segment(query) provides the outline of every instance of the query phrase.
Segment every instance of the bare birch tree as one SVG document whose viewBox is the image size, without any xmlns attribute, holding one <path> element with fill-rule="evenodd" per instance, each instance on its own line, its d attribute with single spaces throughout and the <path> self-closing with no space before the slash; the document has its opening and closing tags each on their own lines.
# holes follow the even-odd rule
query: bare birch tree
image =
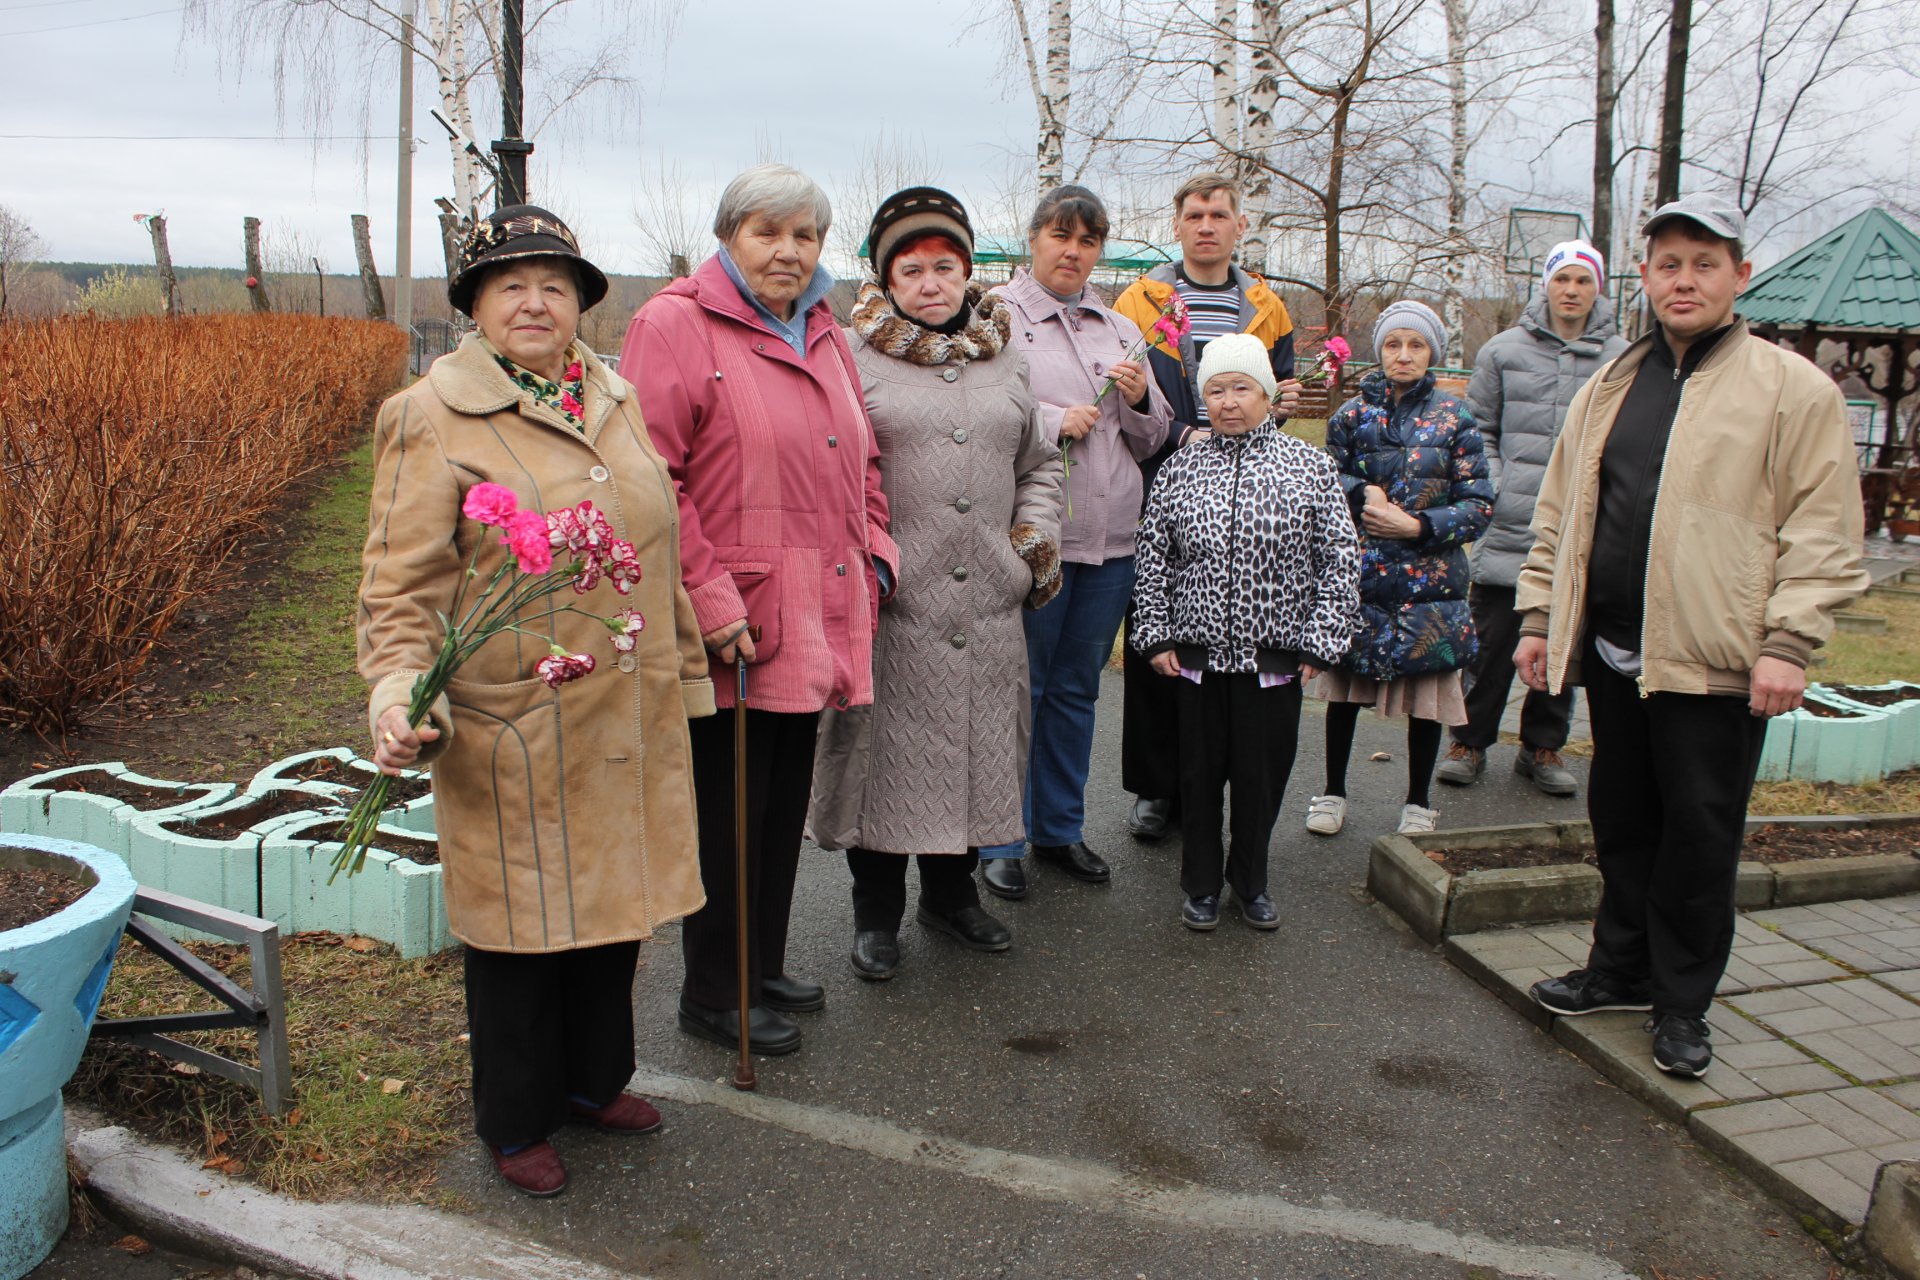
<svg viewBox="0 0 1920 1280">
<path fill-rule="evenodd" d="M 237 75 L 244 75 L 255 57 L 266 61 L 284 122 L 290 93 L 298 89 L 300 120 L 317 134 L 325 132 L 342 98 L 356 104 L 361 135 L 373 133 L 367 113 L 375 78 L 387 74 L 393 46 L 407 45 L 433 69 L 439 114 L 455 131 L 447 140 L 453 203 L 462 221 L 471 219 L 490 195 L 491 175 L 485 148 L 489 125 L 476 122 L 476 98 L 480 99 L 481 120 L 498 120 L 497 71 L 502 50 L 500 5 L 489 0 L 423 0 L 411 28 L 402 23 L 398 5 L 387 0 L 189 0 L 184 9 L 185 33 L 211 41 Z M 536 0 L 525 7 L 525 78 L 529 95 L 525 135 L 536 138 L 577 101 L 595 93 L 613 100 L 602 121 L 626 119 L 636 101 L 635 82 L 625 67 L 632 50 L 669 37 L 677 7 L 673 0 L 650 0 L 643 4 L 573 0 Z"/>
<path fill-rule="evenodd" d="M 7 312 L 9 276 L 17 274 L 19 268 L 43 255 L 45 251 L 45 243 L 22 214 L 7 205 L 0 205 L 0 318 L 4 318 Z"/>
</svg>

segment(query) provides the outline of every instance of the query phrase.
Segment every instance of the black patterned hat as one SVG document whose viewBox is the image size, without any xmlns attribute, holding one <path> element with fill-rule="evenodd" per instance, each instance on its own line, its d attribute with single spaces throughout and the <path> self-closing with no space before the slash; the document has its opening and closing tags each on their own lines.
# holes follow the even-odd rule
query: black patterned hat
<svg viewBox="0 0 1920 1280">
<path fill-rule="evenodd" d="M 938 234 L 954 242 L 966 260 L 967 270 L 971 275 L 974 241 L 970 220 L 960 201 L 949 193 L 938 188 L 924 186 L 905 189 L 887 197 L 873 216 L 867 239 L 868 258 L 877 278 L 884 286 L 893 256 L 914 239 L 927 234 Z"/>
<path fill-rule="evenodd" d="M 461 313 L 471 316 L 476 289 L 486 269 L 498 264 L 535 257 L 559 257 L 569 260 L 578 282 L 583 313 L 601 301 L 609 291 L 606 276 L 582 256 L 573 233 L 559 217 L 544 209 L 527 203 L 502 207 L 477 224 L 461 249 L 458 272 L 448 285 L 449 303 Z"/>
</svg>

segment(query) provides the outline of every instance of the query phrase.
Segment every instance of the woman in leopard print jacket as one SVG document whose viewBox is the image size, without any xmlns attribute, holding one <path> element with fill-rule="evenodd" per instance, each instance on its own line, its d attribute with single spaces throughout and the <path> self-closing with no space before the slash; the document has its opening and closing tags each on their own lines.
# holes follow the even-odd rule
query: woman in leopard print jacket
<svg viewBox="0 0 1920 1280">
<path fill-rule="evenodd" d="M 1267 851 L 1296 750 L 1302 679 L 1342 659 L 1359 624 L 1359 550 L 1354 524 L 1331 460 L 1321 451 L 1281 432 L 1268 411 L 1277 389 L 1265 349 L 1249 335 L 1227 335 L 1206 344 L 1198 373 L 1214 431 L 1175 452 L 1159 473 L 1137 535 L 1133 644 L 1162 676 L 1178 680 L 1184 922 L 1198 931 L 1215 927 L 1223 881 L 1231 885 L 1245 923 L 1262 930 L 1278 927 L 1278 912 L 1267 890 Z M 1232 787 L 1231 848 L 1222 871 L 1221 819 L 1223 787 Z"/>
</svg>

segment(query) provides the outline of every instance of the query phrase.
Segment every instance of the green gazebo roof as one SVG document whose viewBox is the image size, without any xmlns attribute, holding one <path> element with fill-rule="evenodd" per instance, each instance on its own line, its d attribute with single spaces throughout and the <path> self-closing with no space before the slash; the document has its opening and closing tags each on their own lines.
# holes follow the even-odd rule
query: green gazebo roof
<svg viewBox="0 0 1920 1280">
<path fill-rule="evenodd" d="M 1920 330 L 1920 237 L 1880 208 L 1868 210 L 1799 249 L 1787 258 L 1755 276 L 1739 302 L 1739 313 L 1751 323 L 1776 325 L 1784 329 L 1817 328 L 1863 331 Z"/>
</svg>

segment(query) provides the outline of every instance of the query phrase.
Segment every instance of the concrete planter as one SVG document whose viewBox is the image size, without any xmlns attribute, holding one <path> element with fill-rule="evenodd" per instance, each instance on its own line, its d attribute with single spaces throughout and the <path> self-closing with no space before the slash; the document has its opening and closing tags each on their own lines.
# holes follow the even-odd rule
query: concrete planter
<svg viewBox="0 0 1920 1280">
<path fill-rule="evenodd" d="M 1370 854 L 1368 890 L 1399 913 L 1422 939 L 1436 944 L 1449 934 L 1472 932 L 1499 925 L 1590 917 L 1599 902 L 1599 872 L 1582 863 L 1559 866 L 1478 870 L 1454 875 L 1428 855 L 1429 851 L 1529 845 L 1558 845 L 1571 851 L 1591 837 L 1587 823 L 1541 823 L 1458 830 L 1411 837 L 1390 834 L 1375 841 Z"/>
<path fill-rule="evenodd" d="M 1857 784 L 1885 776 L 1891 718 L 1879 709 L 1866 707 L 1832 696 L 1817 686 L 1808 689 L 1806 700 L 1842 713 L 1836 716 L 1817 716 L 1803 707 L 1775 720 L 1793 720 L 1790 777 L 1803 781 Z"/>
<path fill-rule="evenodd" d="M 1420 938 L 1436 945 L 1448 936 L 1519 924 L 1591 919 L 1598 906 L 1601 882 L 1597 869 L 1582 863 L 1544 867 L 1487 869 L 1451 874 L 1428 854 L 1432 851 L 1556 844 L 1570 852 L 1591 845 L 1591 825 L 1583 821 L 1471 828 L 1412 837 L 1389 835 L 1375 840 L 1369 855 L 1368 891 L 1399 914 Z M 1920 893 L 1920 859 L 1907 855 L 1869 855 L 1768 864 L 1742 860 L 1736 881 L 1736 904 L 1741 910 Z M 1920 815 L 1896 814 L 1846 817 L 1749 818 L 1748 830 L 1778 824 L 1832 830 L 1913 823 Z"/>
<path fill-rule="evenodd" d="M 1770 782 L 1786 781 L 1792 777 L 1792 751 L 1798 712 L 1771 718 L 1767 724 L 1761 760 L 1757 776 L 1757 781 Z"/>
<path fill-rule="evenodd" d="M 338 788 L 344 805 L 350 806 L 361 790 L 379 776 L 378 767 L 349 748 L 341 747 L 300 753 L 274 763 L 257 772 L 247 787 L 251 791 L 290 785 Z M 400 830 L 431 835 L 433 831 L 431 791 L 426 792 L 389 808 L 383 822 Z M 350 779 L 346 782 L 327 780 L 304 780 L 299 776 L 323 760 L 337 764 L 336 772 Z M 424 784 L 431 776 L 423 771 L 405 771 L 397 781 Z"/>
<path fill-rule="evenodd" d="M 131 908 L 136 883 L 120 858 L 97 848 L 42 836 L 0 836 L 0 866 L 49 869 L 88 883 L 89 891 L 62 911 L 32 924 L 0 933 L 0 1280 L 18 1280 L 45 1258 L 66 1228 L 68 1207 L 62 1088 L 80 1059 Z"/>
<path fill-rule="evenodd" d="M 141 815 L 134 820 L 130 834 L 128 861 L 136 879 L 142 884 L 245 914 L 264 915 L 261 846 L 266 835 L 284 825 L 332 814 L 336 819 L 344 813 L 338 797 L 339 788 L 318 789 L 306 784 L 240 794 L 218 805 L 174 815 Z"/>
<path fill-rule="evenodd" d="M 1823 685 L 1815 686 L 1823 699 L 1883 714 L 1888 720 L 1884 773 L 1888 774 L 1911 768 L 1920 763 L 1920 686 L 1903 680 L 1880 685 L 1832 687 Z"/>
<path fill-rule="evenodd" d="M 145 777 L 116 762 L 67 767 L 21 779 L 0 792 L 0 831 L 75 841 L 106 850 L 123 858 L 128 856 L 131 824 L 136 817 L 183 813 L 215 804 L 234 796 L 236 788 L 228 783 L 189 784 Z M 117 789 L 134 788 L 152 792 L 155 801 L 138 806 L 110 795 L 74 789 L 90 776 L 111 782 Z"/>
<path fill-rule="evenodd" d="M 1891 896 L 1920 891 L 1920 859 L 1909 855 L 1864 855 L 1850 857 L 1775 863 L 1770 867 L 1776 886 L 1770 906 L 1786 906 Z M 1749 832 L 1765 826 L 1789 826 L 1815 830 L 1843 830 L 1900 825 L 1920 821 L 1920 814 L 1887 814 L 1879 815 L 1772 817 L 1747 819 Z"/>
<path fill-rule="evenodd" d="M 339 841 L 320 839 L 321 832 L 340 823 L 340 814 L 307 817 L 277 827 L 263 839 L 261 851 L 266 914 L 292 932 L 324 930 L 361 935 L 395 945 L 406 959 L 424 956 L 455 945 L 446 920 L 440 865 L 418 863 L 375 844 L 358 874 L 338 876 L 328 883 Z M 422 839 L 421 834 L 385 823 L 380 831 L 398 839 Z"/>
</svg>

